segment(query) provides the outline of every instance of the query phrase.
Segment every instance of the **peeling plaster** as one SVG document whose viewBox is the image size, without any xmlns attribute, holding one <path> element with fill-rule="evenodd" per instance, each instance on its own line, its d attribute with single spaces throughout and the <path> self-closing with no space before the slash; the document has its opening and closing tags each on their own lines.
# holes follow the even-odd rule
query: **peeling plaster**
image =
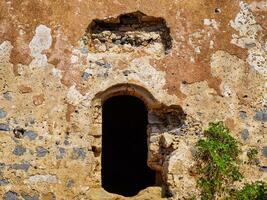
<svg viewBox="0 0 267 200">
<path fill-rule="evenodd" d="M 43 67 L 47 65 L 47 56 L 43 54 L 43 51 L 48 49 L 51 47 L 52 43 L 51 29 L 44 25 L 40 25 L 36 28 L 35 33 L 35 34 L 30 43 L 29 46 L 31 53 L 31 54 L 34 59 L 31 63 L 30 66 L 35 67 Z"/>
<path fill-rule="evenodd" d="M 0 46 L 0 64 L 5 64 L 9 63 L 11 51 L 13 47 L 9 41 L 4 41 Z"/>
<path fill-rule="evenodd" d="M 252 67 L 257 71 L 266 77 L 267 77 L 267 54 L 265 50 L 264 52 L 264 48 L 261 43 L 258 39 L 260 35 L 258 34 L 262 29 L 260 25 L 256 23 L 256 21 L 255 17 L 251 11 L 250 6 L 246 3 L 242 1 L 240 3 L 240 11 L 237 15 L 235 19 L 230 22 L 230 24 L 233 28 L 239 32 L 239 35 L 234 34 L 232 37 L 231 43 L 232 43 L 242 48 L 244 48 L 248 49 L 248 56 L 247 60 L 251 67 Z"/>
<path fill-rule="evenodd" d="M 214 29 L 218 30 L 219 28 L 219 27 L 215 19 L 204 19 L 203 21 L 204 25 L 213 27 Z"/>
<path fill-rule="evenodd" d="M 67 94 L 67 102 L 70 104 L 74 105 L 78 105 L 84 98 L 82 94 L 77 90 L 75 86 L 71 86 L 68 91 Z"/>
</svg>

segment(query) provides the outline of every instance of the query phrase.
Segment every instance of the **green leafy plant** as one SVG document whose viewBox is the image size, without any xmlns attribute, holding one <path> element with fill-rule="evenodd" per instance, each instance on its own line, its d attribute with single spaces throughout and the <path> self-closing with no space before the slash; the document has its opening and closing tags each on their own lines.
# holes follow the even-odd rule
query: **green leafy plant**
<svg viewBox="0 0 267 200">
<path fill-rule="evenodd" d="M 258 150 L 256 149 L 249 149 L 247 153 L 248 159 L 248 164 L 255 165 L 259 164 L 259 161 L 257 157 L 258 155 Z"/>
<path fill-rule="evenodd" d="M 257 182 L 246 184 L 245 185 L 242 189 L 238 190 L 234 190 L 234 189 L 229 192 L 229 196 L 225 199 L 228 200 L 266 200 L 267 198 L 267 184 L 261 181 L 257 181 Z"/>
<path fill-rule="evenodd" d="M 208 128 L 204 132 L 206 139 L 202 139 L 198 141 L 196 145 L 197 149 L 198 161 L 198 174 L 199 176 L 198 185 L 201 189 L 201 196 L 203 200 L 207 200 L 214 199 L 217 193 L 217 195 L 224 191 L 224 186 L 231 182 L 241 180 L 242 176 L 238 168 L 238 156 L 239 152 L 238 145 L 237 141 L 231 136 L 229 130 L 224 126 L 222 122 L 218 122 L 214 123 L 210 123 Z"/>
<path fill-rule="evenodd" d="M 198 181 L 198 185 L 201 191 L 201 200 L 212 200 L 217 198 L 215 197 L 225 197 L 225 200 L 267 200 L 267 184 L 261 181 L 257 181 L 249 184 L 245 184 L 243 188 L 239 189 L 235 189 L 229 188 L 229 184 L 242 179 L 242 175 L 239 171 L 239 166 L 238 168 L 239 161 L 238 156 L 240 152 L 237 141 L 231 136 L 228 128 L 226 128 L 222 122 L 218 122 L 214 123 L 210 123 L 208 128 L 204 132 L 205 139 L 201 139 L 196 143 L 197 151 L 195 156 L 197 159 L 196 172 L 199 178 Z M 259 152 L 255 149 L 250 149 L 247 153 L 249 164 L 257 164 L 258 162 L 257 156 Z"/>
</svg>

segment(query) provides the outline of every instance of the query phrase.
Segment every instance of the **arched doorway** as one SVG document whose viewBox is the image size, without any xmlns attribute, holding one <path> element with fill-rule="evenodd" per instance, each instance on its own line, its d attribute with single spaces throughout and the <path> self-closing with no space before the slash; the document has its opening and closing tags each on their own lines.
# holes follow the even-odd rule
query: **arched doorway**
<svg viewBox="0 0 267 200">
<path fill-rule="evenodd" d="M 147 109 L 143 101 L 136 97 L 125 95 L 115 96 L 108 99 L 104 102 L 102 109 L 102 153 L 101 157 L 102 171 L 102 186 L 106 191 L 126 196 L 134 196 L 141 190 L 147 187 L 155 184 L 155 172 L 147 166 L 147 156 L 148 152 L 147 141 Z"/>
</svg>

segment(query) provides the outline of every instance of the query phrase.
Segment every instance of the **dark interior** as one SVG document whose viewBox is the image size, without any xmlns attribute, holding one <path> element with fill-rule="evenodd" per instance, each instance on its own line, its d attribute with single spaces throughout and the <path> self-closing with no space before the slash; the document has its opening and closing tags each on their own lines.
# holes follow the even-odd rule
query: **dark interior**
<svg viewBox="0 0 267 200">
<path fill-rule="evenodd" d="M 102 186 L 106 191 L 126 196 L 134 196 L 141 190 L 147 187 L 155 184 L 155 172 L 150 169 L 147 165 L 147 134 L 146 130 L 147 126 L 147 111 L 146 107 L 142 101 L 134 96 L 120 96 L 112 97 L 106 101 L 103 106 L 103 124 L 102 147 Z"/>
</svg>

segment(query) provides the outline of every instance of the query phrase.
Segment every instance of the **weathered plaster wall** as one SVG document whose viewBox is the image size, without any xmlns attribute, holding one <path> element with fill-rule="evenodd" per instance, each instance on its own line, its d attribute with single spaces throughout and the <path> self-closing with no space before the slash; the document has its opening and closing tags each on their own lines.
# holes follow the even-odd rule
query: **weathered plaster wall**
<svg viewBox="0 0 267 200">
<path fill-rule="evenodd" d="M 246 160 L 246 153 L 249 148 L 257 148 L 260 153 L 260 166 L 241 165 L 245 176 L 244 182 L 252 180 L 267 180 L 267 141 L 266 137 L 267 109 L 267 30 L 267 2 L 263 0 L 249 0 L 245 1 L 233 0 L 218 1 L 212 0 L 137 0 L 109 0 L 87 1 L 83 0 L 61 1 L 6 1 L 0 0 L 0 6 L 0 197 L 6 200 L 16 199 L 85 199 L 118 198 L 99 190 L 100 184 L 100 170 L 99 155 L 97 151 L 101 151 L 101 138 L 99 134 L 101 119 L 101 103 L 93 101 L 96 95 L 117 84 L 125 83 L 138 85 L 150 92 L 159 103 L 167 107 L 173 105 L 180 106 L 187 115 L 183 127 L 172 127 L 166 131 L 158 129 L 149 136 L 151 161 L 156 160 L 155 168 L 162 173 L 163 180 L 174 199 L 185 197 L 193 193 L 197 193 L 195 177 L 191 175 L 187 169 L 194 165 L 191 153 L 193 145 L 201 135 L 201 128 L 206 127 L 210 121 L 223 120 L 232 131 L 234 137 L 240 141 L 243 152 L 242 158 Z M 145 50 L 121 45 L 122 51 L 92 52 L 82 39 L 87 32 L 87 28 L 93 19 L 103 19 L 137 11 L 155 17 L 162 17 L 170 29 L 172 40 L 172 47 L 166 55 L 159 45 L 150 46 Z M 160 198 L 160 191 L 152 188 L 141 193 L 136 199 L 152 198 Z M 158 152 L 163 153 L 164 157 L 157 157 Z"/>
</svg>

